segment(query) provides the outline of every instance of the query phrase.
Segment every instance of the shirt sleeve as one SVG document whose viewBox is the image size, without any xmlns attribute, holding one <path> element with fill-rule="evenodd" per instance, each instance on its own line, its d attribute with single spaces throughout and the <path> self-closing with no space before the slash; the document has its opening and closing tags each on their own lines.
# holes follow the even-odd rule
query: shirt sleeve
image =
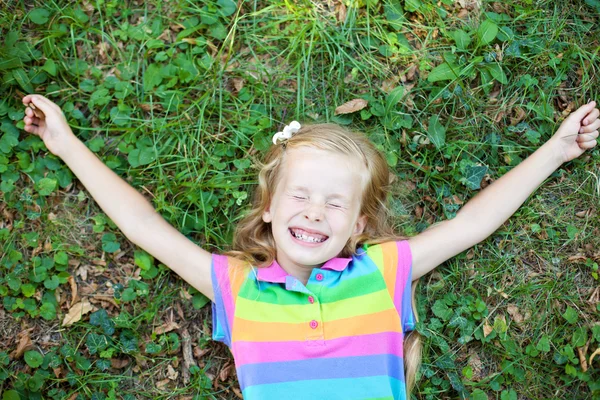
<svg viewBox="0 0 600 400">
<path fill-rule="evenodd" d="M 415 329 L 416 319 L 413 311 L 412 302 L 412 255 L 408 240 L 404 240 L 396 242 L 398 254 L 397 269 L 394 296 L 394 303 L 400 314 L 404 333 Z"/>
<path fill-rule="evenodd" d="M 416 320 L 412 310 L 412 295 L 411 291 L 412 287 L 412 254 L 407 240 L 387 242 L 368 247 L 367 253 L 382 274 L 386 287 L 397 312 L 401 319 L 402 331 L 407 332 L 414 329 Z"/>
<path fill-rule="evenodd" d="M 231 348 L 231 331 L 233 315 L 233 299 L 230 280 L 228 270 L 228 260 L 226 256 L 212 254 L 211 276 L 214 293 L 214 300 L 212 303 L 212 323 L 213 327 L 212 336 L 213 340 L 222 342 Z"/>
</svg>

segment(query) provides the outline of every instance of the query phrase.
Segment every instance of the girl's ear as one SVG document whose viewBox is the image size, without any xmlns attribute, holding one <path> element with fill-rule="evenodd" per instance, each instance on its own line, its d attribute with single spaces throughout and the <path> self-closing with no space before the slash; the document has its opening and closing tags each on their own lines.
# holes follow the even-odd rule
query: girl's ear
<svg viewBox="0 0 600 400">
<path fill-rule="evenodd" d="M 270 204 L 265 210 L 262 215 L 262 218 L 265 223 L 269 223 L 272 221 L 272 217 L 270 211 Z"/>
<path fill-rule="evenodd" d="M 354 234 L 362 234 L 366 226 L 367 220 L 367 216 L 365 215 L 360 215 L 356 223 Z"/>
</svg>

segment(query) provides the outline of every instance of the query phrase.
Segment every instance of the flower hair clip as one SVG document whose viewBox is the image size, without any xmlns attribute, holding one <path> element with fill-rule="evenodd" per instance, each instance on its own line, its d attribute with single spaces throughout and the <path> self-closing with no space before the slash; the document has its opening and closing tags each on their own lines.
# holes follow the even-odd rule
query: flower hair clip
<svg viewBox="0 0 600 400">
<path fill-rule="evenodd" d="M 282 132 L 277 132 L 273 137 L 273 144 L 278 144 L 276 143 L 280 140 L 286 140 L 292 137 L 293 134 L 299 131 L 301 127 L 300 123 L 296 121 L 292 121 L 290 124 L 285 126 Z"/>
</svg>

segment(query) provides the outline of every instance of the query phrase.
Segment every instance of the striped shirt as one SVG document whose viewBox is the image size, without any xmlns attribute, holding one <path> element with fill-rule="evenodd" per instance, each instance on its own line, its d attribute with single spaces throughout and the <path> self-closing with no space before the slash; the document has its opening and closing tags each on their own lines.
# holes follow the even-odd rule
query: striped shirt
<svg viewBox="0 0 600 400">
<path fill-rule="evenodd" d="M 215 299 L 212 304 L 213 318 L 213 339 L 227 344 L 234 357 L 238 378 L 245 400 L 294 399 L 405 399 L 403 352 L 404 332 L 414 329 L 415 321 L 411 306 L 411 253 L 407 240 L 370 246 L 351 258 L 334 258 L 312 272 L 306 285 L 284 271 L 276 262 L 265 268 L 254 268 L 236 258 L 213 254 L 212 277 Z"/>
</svg>

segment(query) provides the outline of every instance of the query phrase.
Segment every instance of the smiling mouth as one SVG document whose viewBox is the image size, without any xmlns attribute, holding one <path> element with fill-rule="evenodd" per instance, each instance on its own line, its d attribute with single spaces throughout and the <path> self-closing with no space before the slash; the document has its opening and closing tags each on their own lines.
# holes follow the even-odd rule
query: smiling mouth
<svg viewBox="0 0 600 400">
<path fill-rule="evenodd" d="M 315 233 L 310 233 L 298 228 L 290 228 L 289 230 L 292 236 L 297 239 L 304 242 L 311 243 L 321 243 L 328 239 L 328 236 Z"/>
</svg>

